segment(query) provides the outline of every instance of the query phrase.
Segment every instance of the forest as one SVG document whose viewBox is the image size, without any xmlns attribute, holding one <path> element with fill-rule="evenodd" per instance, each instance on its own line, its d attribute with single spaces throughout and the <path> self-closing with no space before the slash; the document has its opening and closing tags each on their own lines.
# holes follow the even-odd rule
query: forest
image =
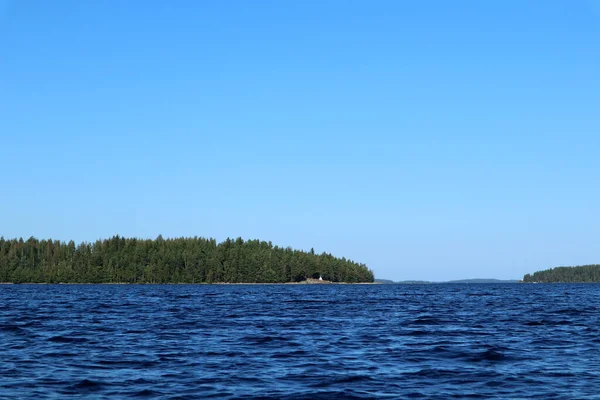
<svg viewBox="0 0 600 400">
<path fill-rule="evenodd" d="M 600 282 L 600 265 L 582 265 L 584 266 L 566 267 L 558 267 L 536 272 L 532 274 L 526 274 L 523 279 L 523 282 L 528 283 L 589 283 Z"/>
<path fill-rule="evenodd" d="M 324 280 L 353 283 L 374 281 L 374 273 L 364 265 L 342 258 L 337 258 L 328 253 L 316 254 L 312 248 L 309 252 L 275 246 L 270 242 L 256 240 L 228 239 L 220 243 L 215 240 L 197 237 L 165 239 L 160 236 L 154 240 L 122 237 L 118 236 L 89 243 L 62 242 L 57 240 L 39 240 L 35 238 L 6 240 L 0 237 L 0 282 L 9 283 L 274 283 L 297 282 L 321 276 Z"/>
</svg>

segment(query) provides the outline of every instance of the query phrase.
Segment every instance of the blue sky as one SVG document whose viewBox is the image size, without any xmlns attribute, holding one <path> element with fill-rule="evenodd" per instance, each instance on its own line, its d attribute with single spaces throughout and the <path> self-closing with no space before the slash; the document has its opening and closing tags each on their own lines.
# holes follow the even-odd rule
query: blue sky
<svg viewBox="0 0 600 400">
<path fill-rule="evenodd" d="M 3 180 L 0 190 L 0 235 L 89 241 L 117 234 L 136 237 L 189 236 L 261 238 L 280 245 L 329 252 L 368 264 L 380 278 L 439 280 L 476 277 L 519 278 L 525 273 L 558 265 L 600 263 L 600 13 L 599 1 L 218 1 L 0 1 L 0 164 Z"/>
</svg>

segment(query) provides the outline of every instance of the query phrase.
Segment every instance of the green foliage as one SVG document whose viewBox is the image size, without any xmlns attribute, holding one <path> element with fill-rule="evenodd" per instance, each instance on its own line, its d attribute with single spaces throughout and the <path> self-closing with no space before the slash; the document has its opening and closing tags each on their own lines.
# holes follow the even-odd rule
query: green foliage
<svg viewBox="0 0 600 400">
<path fill-rule="evenodd" d="M 325 253 L 318 255 L 312 250 L 307 252 L 274 246 L 269 242 L 255 240 L 245 241 L 240 238 L 217 243 L 215 239 L 189 238 L 163 239 L 161 235 L 155 240 L 115 237 L 90 243 L 83 242 L 77 245 L 72 241 L 68 243 L 50 240 L 39 240 L 32 237 L 26 241 L 19 239 L 6 240 L 0 237 L 0 282 L 29 283 L 211 283 L 218 282 L 241 283 L 278 283 L 302 281 L 311 276 L 321 276 L 326 280 L 337 282 L 373 282 L 373 272 L 364 265 Z"/>
<path fill-rule="evenodd" d="M 600 265 L 583 265 L 585 266 L 567 267 L 558 267 L 536 272 L 533 274 L 526 274 L 523 279 L 523 282 L 530 283 L 587 283 L 600 282 Z"/>
</svg>

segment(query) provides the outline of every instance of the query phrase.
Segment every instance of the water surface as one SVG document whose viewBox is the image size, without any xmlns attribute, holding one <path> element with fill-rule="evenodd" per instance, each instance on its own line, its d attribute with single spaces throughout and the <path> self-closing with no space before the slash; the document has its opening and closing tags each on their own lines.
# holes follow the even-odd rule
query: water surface
<svg viewBox="0 0 600 400">
<path fill-rule="evenodd" d="M 116 397 L 177 398 L 221 397 L 324 398 L 541 398 L 596 398 L 600 392 L 600 285 L 583 285 L 451 284 L 435 285 L 0 285 L 0 398 Z"/>
</svg>

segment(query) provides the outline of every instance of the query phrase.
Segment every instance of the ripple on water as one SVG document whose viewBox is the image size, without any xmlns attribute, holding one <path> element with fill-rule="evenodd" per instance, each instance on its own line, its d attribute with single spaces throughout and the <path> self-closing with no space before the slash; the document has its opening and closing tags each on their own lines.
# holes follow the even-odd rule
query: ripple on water
<svg viewBox="0 0 600 400">
<path fill-rule="evenodd" d="M 0 398 L 62 398 L 70 396 L 129 398 L 230 398 L 259 397 L 282 398 L 573 398 L 595 398 L 600 377 L 600 334 L 597 301 L 600 285 L 303 285 L 195 285 L 46 285 L 42 291 L 37 285 L 10 285 L 0 292 Z"/>
</svg>

